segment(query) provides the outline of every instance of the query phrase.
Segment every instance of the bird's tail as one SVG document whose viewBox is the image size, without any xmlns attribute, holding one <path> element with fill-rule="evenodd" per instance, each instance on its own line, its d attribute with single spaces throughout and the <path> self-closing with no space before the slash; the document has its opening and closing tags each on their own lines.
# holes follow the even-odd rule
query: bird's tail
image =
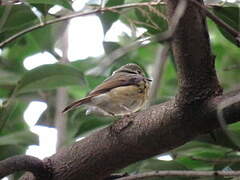
<svg viewBox="0 0 240 180">
<path fill-rule="evenodd" d="M 87 96 L 89 97 L 86 97 L 77 101 L 74 102 L 69 105 L 65 108 L 63 108 L 65 109 L 61 112 L 64 113 L 72 109 L 82 105 L 90 102 L 92 97 L 91 96 Z"/>
</svg>

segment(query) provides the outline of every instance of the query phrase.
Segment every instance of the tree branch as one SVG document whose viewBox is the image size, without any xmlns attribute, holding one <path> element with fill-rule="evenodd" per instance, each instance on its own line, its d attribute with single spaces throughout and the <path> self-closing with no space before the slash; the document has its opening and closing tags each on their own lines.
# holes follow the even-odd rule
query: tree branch
<svg viewBox="0 0 240 180">
<path fill-rule="evenodd" d="M 135 180 L 146 179 L 155 177 L 172 176 L 176 176 L 193 177 L 209 177 L 224 176 L 229 177 L 236 176 L 240 176 L 240 171 L 183 171 L 185 170 L 181 171 L 180 170 L 178 171 L 165 171 L 151 172 L 134 175 L 126 176 L 128 177 L 119 178 L 116 180 Z"/>
<path fill-rule="evenodd" d="M 43 161 L 35 157 L 24 155 L 19 155 L 21 156 L 16 156 L 0 161 L 0 178 L 2 178 L 13 173 L 17 171 L 29 171 L 33 173 L 37 180 L 38 179 L 42 179 L 42 178 L 46 180 L 50 178 L 51 176 L 51 172 L 49 168 L 43 163 Z"/>
<path fill-rule="evenodd" d="M 234 96 L 233 92 L 225 95 L 212 98 L 207 102 L 201 105 L 196 109 L 195 107 L 183 109 L 174 105 L 174 100 L 159 105 L 151 106 L 148 110 L 137 113 L 117 121 L 110 126 L 93 133 L 89 136 L 67 148 L 61 150 L 56 154 L 44 161 L 51 162 L 53 170 L 53 180 L 75 180 L 79 179 L 88 180 L 102 180 L 116 170 L 124 167 L 131 163 L 151 157 L 168 151 L 185 143 L 199 135 L 204 134 L 219 127 L 217 112 L 218 108 L 218 104 L 233 96 Z M 224 115 L 227 123 L 232 123 L 238 121 L 240 116 L 240 101 L 224 109 Z"/>
</svg>

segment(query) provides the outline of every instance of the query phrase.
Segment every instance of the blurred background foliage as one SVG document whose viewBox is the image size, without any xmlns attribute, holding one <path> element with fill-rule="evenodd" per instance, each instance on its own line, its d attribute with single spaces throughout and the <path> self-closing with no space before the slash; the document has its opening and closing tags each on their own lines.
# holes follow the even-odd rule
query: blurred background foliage
<svg viewBox="0 0 240 180">
<path fill-rule="evenodd" d="M 55 127 L 56 107 L 56 89 L 66 86 L 69 98 L 68 103 L 83 97 L 93 88 L 99 84 L 114 70 L 124 64 L 132 62 L 136 63 L 143 67 L 150 78 L 153 73 L 155 61 L 160 61 L 158 51 L 163 45 L 156 42 L 146 42 L 143 46 L 139 46 L 130 51 L 125 51 L 123 56 L 117 58 L 109 65 L 102 69 L 103 73 L 96 75 L 87 72 L 101 65 L 113 51 L 134 42 L 139 39 L 157 34 L 168 29 L 167 25 L 165 5 L 161 4 L 157 6 L 132 8 L 119 11 L 110 11 L 98 14 L 102 24 L 105 35 L 116 21 L 120 21 L 131 29 L 131 35 L 123 32 L 117 42 L 103 41 L 105 54 L 101 56 L 82 59 L 66 63 L 61 62 L 61 57 L 56 52 L 57 41 L 62 37 L 69 23 L 65 21 L 43 27 L 27 33 L 1 48 L 0 61 L 0 160 L 18 154 L 24 154 L 29 145 L 38 144 L 38 135 L 32 133 L 24 120 L 23 115 L 30 102 L 35 101 L 41 101 L 47 103 L 47 107 L 38 120 L 37 125 Z M 239 170 L 240 164 L 240 157 L 239 146 L 235 144 L 220 130 L 215 130 L 216 141 L 209 135 L 202 136 L 168 153 L 171 158 L 167 161 L 161 160 L 161 155 L 126 167 L 122 172 L 135 173 L 156 170 Z M 7 39 L 18 32 L 47 20 L 54 19 L 74 12 L 72 1 L 66 0 L 25 0 L 14 4 L 4 0 L 5 5 L 0 6 L 0 41 Z M 216 70 L 221 84 L 226 92 L 240 86 L 240 52 L 233 38 L 220 27 L 208 19 L 208 26 L 213 54 L 216 55 Z M 88 134 L 113 122 L 113 118 L 102 117 L 91 115 L 85 116 L 85 110 L 81 108 L 67 113 L 66 138 L 63 144 L 67 145 Z M 175 96 L 177 89 L 177 75 L 173 56 L 170 53 L 164 68 L 163 76 L 160 83 L 161 87 L 157 91 L 157 95 L 153 100 L 153 104 L 163 102 Z M 237 2 L 227 3 L 220 0 L 208 0 L 206 2 L 210 11 L 234 28 L 240 31 L 240 9 Z M 26 58 L 37 53 L 47 51 L 60 61 L 58 63 L 39 66 L 31 70 L 27 70 L 23 63 Z M 138 0 L 108 0 L 105 5 L 107 7 L 144 1 Z M 240 144 L 240 123 L 236 123 L 227 128 Z M 88 1 L 84 10 L 98 7 L 97 1 Z M 61 13 L 51 14 L 48 10 L 57 5 L 61 6 Z M 235 179 L 221 177 L 209 178 L 194 178 L 197 179 Z M 143 33 L 138 33 L 139 28 L 144 29 Z M 166 177 L 162 179 L 175 179 Z"/>
</svg>

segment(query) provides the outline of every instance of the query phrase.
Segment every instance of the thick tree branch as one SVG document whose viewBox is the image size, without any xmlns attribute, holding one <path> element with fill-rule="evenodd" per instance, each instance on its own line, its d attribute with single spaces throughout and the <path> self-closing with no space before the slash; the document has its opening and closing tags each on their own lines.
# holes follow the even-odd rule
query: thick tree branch
<svg viewBox="0 0 240 180">
<path fill-rule="evenodd" d="M 194 107 L 187 110 L 192 113 L 183 114 L 185 110 L 174 105 L 174 101 L 170 101 L 159 105 L 152 106 L 148 110 L 137 113 L 128 118 L 121 119 L 109 127 L 102 129 L 94 133 L 82 140 L 65 149 L 60 150 L 60 152 L 45 160 L 45 162 L 50 163 L 53 169 L 53 180 L 63 180 L 67 177 L 69 180 L 78 179 L 89 180 L 102 179 L 114 171 L 134 162 L 148 158 L 161 153 L 166 152 L 185 143 L 199 135 L 210 131 L 219 127 L 217 112 L 219 104 L 236 95 L 237 91 L 225 95 L 213 98 L 206 103 L 197 108 Z M 227 123 L 232 123 L 238 121 L 240 116 L 240 101 L 224 109 L 224 116 Z"/>
<path fill-rule="evenodd" d="M 205 20 L 205 16 L 200 9 L 193 4 L 188 1 L 188 7 L 184 16 L 180 21 L 181 26 L 180 24 L 177 28 L 172 44 L 174 55 L 176 61 L 178 72 L 179 87 L 179 91 L 177 101 L 182 104 L 190 104 L 193 102 L 202 101 L 212 96 L 220 95 L 222 91 L 219 85 L 214 67 L 214 61 L 215 57 L 211 53 L 210 42 Z M 177 6 L 178 1 L 174 0 L 168 0 L 167 3 L 170 18 L 173 15 L 174 11 Z"/>
<path fill-rule="evenodd" d="M 50 178 L 51 177 L 51 173 L 47 166 L 43 163 L 43 161 L 35 157 L 24 155 L 19 155 L 21 156 L 17 156 L 11 157 L 2 161 L 0 161 L 0 178 L 2 178 L 13 173 L 17 171 L 29 171 L 33 173 L 37 180 L 38 179 L 44 179 L 46 180 Z"/>
<path fill-rule="evenodd" d="M 151 172 L 134 175 L 129 176 L 121 178 L 116 179 L 119 180 L 134 180 L 147 179 L 155 177 L 173 176 L 177 176 L 192 177 L 207 177 L 222 176 L 229 177 L 236 176 L 240 176 L 240 171 L 182 171 L 178 170 L 180 171 L 165 171 Z"/>
<path fill-rule="evenodd" d="M 135 114 L 128 118 L 121 119 L 109 127 L 102 129 L 94 133 L 82 140 L 65 149 L 60 150 L 60 152 L 45 160 L 47 162 L 51 162 L 53 169 L 53 180 L 63 180 L 67 177 L 69 180 L 78 179 L 89 180 L 102 179 L 114 171 L 134 162 L 148 158 L 161 153 L 166 152 L 185 143 L 199 135 L 210 131 L 219 127 L 218 118 L 217 116 L 218 104 L 235 95 L 230 93 L 223 96 L 213 98 L 205 104 L 203 104 L 197 108 L 193 107 L 188 109 L 186 114 L 185 110 L 176 106 L 173 101 L 150 107 L 147 111 L 143 111 Z M 224 109 L 224 116 L 228 124 L 238 121 L 240 116 L 240 101 Z"/>
</svg>

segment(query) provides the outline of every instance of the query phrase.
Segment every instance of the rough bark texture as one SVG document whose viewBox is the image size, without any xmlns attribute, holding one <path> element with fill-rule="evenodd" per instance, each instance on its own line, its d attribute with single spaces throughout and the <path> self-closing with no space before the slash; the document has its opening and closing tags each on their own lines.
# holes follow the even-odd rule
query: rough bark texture
<svg viewBox="0 0 240 180">
<path fill-rule="evenodd" d="M 220 86 L 219 86 L 214 66 L 214 62 L 215 58 L 211 53 L 210 43 L 204 15 L 201 10 L 189 1 L 184 17 L 180 20 L 179 25 L 177 28 L 172 44 L 174 55 L 175 60 L 177 65 L 179 85 L 178 102 L 182 104 L 189 104 L 198 102 L 208 98 L 212 96 L 220 95 L 222 91 Z M 169 15 L 170 16 L 173 14 L 174 10 L 178 3 L 178 0 L 168 0 L 167 3 Z"/>
<path fill-rule="evenodd" d="M 189 2 L 185 15 L 181 19 L 172 42 L 173 49 L 178 71 L 179 85 L 179 92 L 175 99 L 159 105 L 152 106 L 148 110 L 137 113 L 127 118 L 121 119 L 108 127 L 95 132 L 81 141 L 77 142 L 70 147 L 60 150 L 59 152 L 45 160 L 45 163 L 53 169 L 53 180 L 75 180 L 79 179 L 84 180 L 100 180 L 116 170 L 124 167 L 134 162 L 168 151 L 181 145 L 201 134 L 206 133 L 219 127 L 217 115 L 218 105 L 230 97 L 234 96 L 236 93 L 221 96 L 222 90 L 218 82 L 214 67 L 214 57 L 211 53 L 209 38 L 205 23 L 205 18 L 200 9 Z M 231 123 L 239 120 L 240 114 L 240 103 L 236 103 L 224 109 L 224 117 L 227 122 Z M 167 0 L 169 17 L 173 12 L 179 0 Z M 33 179 L 30 176 L 22 179 Z"/>
</svg>

